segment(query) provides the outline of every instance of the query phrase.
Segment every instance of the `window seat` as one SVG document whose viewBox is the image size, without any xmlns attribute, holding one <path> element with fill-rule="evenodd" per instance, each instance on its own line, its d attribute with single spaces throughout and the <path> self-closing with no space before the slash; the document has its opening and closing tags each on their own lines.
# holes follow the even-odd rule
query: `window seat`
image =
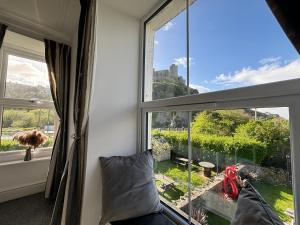
<svg viewBox="0 0 300 225">
<path fill-rule="evenodd" d="M 111 225 L 173 225 L 175 224 L 162 213 L 153 213 L 143 216 L 134 218 L 120 221 L 111 222 Z"/>
</svg>

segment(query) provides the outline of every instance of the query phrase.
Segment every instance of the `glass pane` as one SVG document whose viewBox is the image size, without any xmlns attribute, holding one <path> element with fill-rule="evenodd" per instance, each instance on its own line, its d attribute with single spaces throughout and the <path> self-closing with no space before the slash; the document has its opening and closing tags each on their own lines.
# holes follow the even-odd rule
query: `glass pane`
<svg viewBox="0 0 300 225">
<path fill-rule="evenodd" d="M 239 185 L 238 176 L 249 181 L 253 185 L 283 222 L 291 225 L 294 216 L 290 152 L 291 154 L 289 139 L 290 134 L 288 121 L 289 119 L 288 108 L 262 108 L 258 109 L 240 109 L 207 111 L 193 112 L 193 120 L 191 130 L 191 136 L 193 167 L 197 172 L 197 176 L 204 180 L 202 184 L 194 186 L 192 194 L 193 217 L 199 220 L 199 211 L 209 225 L 216 225 L 229 224 L 233 217 L 237 207 L 237 200 L 239 193 Z M 188 137 L 181 138 L 177 141 L 185 143 Z M 233 178 L 225 175 L 231 173 L 239 175 Z M 233 188 L 230 184 L 234 184 Z"/>
<path fill-rule="evenodd" d="M 52 101 L 49 83 L 47 68 L 46 63 L 29 59 L 13 55 L 8 55 L 7 75 L 6 82 L 5 93 L 5 97 L 10 98 L 24 99 L 37 100 L 48 100 Z"/>
<path fill-rule="evenodd" d="M 285 224 L 292 224 L 294 217 L 292 181 L 289 118 L 288 108 L 249 108 L 243 109 L 210 110 L 191 112 L 191 147 L 192 151 L 191 178 L 191 209 L 193 219 L 201 224 L 216 225 L 229 225 L 235 213 L 237 206 L 237 200 L 241 187 L 241 180 L 247 180 L 261 195 Z M 173 209 L 188 218 L 189 209 L 188 190 L 188 169 L 187 165 L 188 151 L 188 112 L 156 112 L 148 114 L 148 139 L 148 148 L 153 150 L 155 160 L 154 169 L 157 188 L 162 199 L 169 202 Z M 231 171 L 234 177 L 227 176 Z"/>
<path fill-rule="evenodd" d="M 155 161 L 154 166 L 155 179 L 157 188 L 161 198 L 165 201 L 169 202 L 176 211 L 181 211 L 181 206 L 180 202 L 187 199 L 188 193 L 188 165 L 187 142 L 180 142 L 174 138 L 187 136 L 188 117 L 188 113 L 184 112 L 156 112 L 148 114 L 148 127 L 151 127 L 148 132 L 149 137 L 148 140 L 148 148 L 152 150 Z M 198 184 L 202 181 L 198 179 L 192 179 L 192 183 Z"/>
<path fill-rule="evenodd" d="M 186 82 L 187 78 L 186 37 L 186 0 L 175 0 L 171 2 L 153 18 L 146 24 L 145 59 L 144 101 L 146 101 L 182 96 L 187 94 L 187 87 Z"/>
<path fill-rule="evenodd" d="M 1 140 L 0 145 L 0 151 L 7 151 L 25 149 L 25 146 L 21 145 L 17 141 L 13 139 L 16 134 L 24 131 L 28 131 L 37 130 L 41 131 L 48 136 L 48 140 L 38 147 L 48 147 L 53 146 L 54 136 L 54 132 L 55 128 L 54 127 L 55 113 L 53 109 L 36 109 L 14 108 L 4 108 L 2 120 Z"/>
<path fill-rule="evenodd" d="M 265 1 L 257 0 L 246 1 L 232 0 L 228 1 L 208 0 L 195 0 L 190 7 L 190 55 L 192 62 L 190 65 L 190 86 L 197 89 L 199 93 L 209 92 L 268 83 L 285 80 L 300 78 L 300 62 L 299 55 L 282 29 Z M 170 53 L 177 50 L 175 46 L 174 49 L 169 49 Z"/>
</svg>

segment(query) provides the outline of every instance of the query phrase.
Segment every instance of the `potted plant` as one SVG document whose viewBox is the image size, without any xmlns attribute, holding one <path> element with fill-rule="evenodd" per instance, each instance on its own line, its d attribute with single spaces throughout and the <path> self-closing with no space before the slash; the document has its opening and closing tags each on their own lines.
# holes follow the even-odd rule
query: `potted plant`
<svg viewBox="0 0 300 225">
<path fill-rule="evenodd" d="M 25 131 L 19 132 L 14 135 L 13 140 L 15 140 L 19 142 L 19 144 L 25 147 L 26 147 L 26 153 L 24 159 L 24 161 L 30 161 L 32 157 L 31 156 L 31 150 L 34 149 L 35 149 L 44 143 L 48 138 L 43 132 L 36 130 L 32 130 L 30 131 Z"/>
</svg>

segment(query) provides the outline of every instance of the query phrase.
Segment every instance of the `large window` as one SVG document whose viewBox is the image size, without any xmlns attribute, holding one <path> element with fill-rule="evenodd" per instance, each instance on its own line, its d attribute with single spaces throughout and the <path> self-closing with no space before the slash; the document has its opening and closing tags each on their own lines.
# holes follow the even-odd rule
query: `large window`
<svg viewBox="0 0 300 225">
<path fill-rule="evenodd" d="M 238 192 L 230 185 L 231 181 L 226 174 L 233 172 L 253 185 L 285 224 L 299 223 L 298 205 L 300 200 L 300 172 L 296 164 L 299 159 L 300 109 L 299 103 L 300 89 L 300 70 L 299 57 L 264 1 L 204 1 L 172 0 L 166 2 L 144 22 L 143 74 L 142 95 L 140 107 L 141 113 L 141 146 L 143 150 L 152 149 L 155 161 L 154 167 L 155 181 L 162 201 L 173 212 L 188 223 L 215 225 L 229 225 L 236 211 Z"/>
<path fill-rule="evenodd" d="M 57 120 L 51 95 L 47 71 L 47 67 L 45 62 L 43 53 L 38 52 L 35 48 L 26 45 L 22 48 L 16 44 L 19 43 L 28 44 L 28 40 L 35 46 L 43 46 L 40 41 L 28 38 L 12 32 L 8 31 L 8 35 L 5 37 L 1 53 L 0 64 L 1 62 L 0 87 L 1 85 L 0 96 L 0 153 L 9 151 L 24 150 L 25 146 L 20 145 L 13 137 L 18 133 L 23 131 L 40 130 L 48 136 L 48 140 L 39 148 L 47 148 L 53 145 L 54 134 Z M 13 44 L 13 39 L 17 43 Z"/>
</svg>

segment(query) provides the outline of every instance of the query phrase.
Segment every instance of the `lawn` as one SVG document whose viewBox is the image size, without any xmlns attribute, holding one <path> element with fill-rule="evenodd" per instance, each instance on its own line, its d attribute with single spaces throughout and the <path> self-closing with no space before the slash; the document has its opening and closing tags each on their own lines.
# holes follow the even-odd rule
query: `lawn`
<svg viewBox="0 0 300 225">
<path fill-rule="evenodd" d="M 168 177 L 177 182 L 176 187 L 164 192 L 164 193 L 160 192 L 160 195 L 164 196 L 166 199 L 170 201 L 179 199 L 181 195 L 182 197 L 188 190 L 187 186 L 188 180 L 188 172 L 187 168 L 185 168 L 179 165 L 178 166 L 170 160 L 160 162 L 156 162 L 154 166 L 154 172 L 156 173 L 163 174 Z M 207 178 L 204 177 L 200 175 L 200 171 L 198 166 L 194 165 L 193 164 L 192 171 L 191 182 L 194 187 L 200 186 L 204 184 Z M 156 181 L 156 184 L 158 187 L 162 185 L 162 181 Z"/>
<path fill-rule="evenodd" d="M 286 214 L 285 212 L 287 208 L 293 209 L 293 196 L 292 189 L 288 187 L 280 185 L 276 186 L 266 183 L 257 183 L 256 182 L 255 187 L 269 205 L 270 205 L 280 218 L 282 220 L 285 222 L 289 222 L 291 221 L 291 217 L 287 215 Z"/>
<path fill-rule="evenodd" d="M 284 186 L 276 186 L 266 183 L 259 182 L 255 184 L 255 187 L 267 202 L 284 222 L 290 222 L 292 218 L 285 213 L 286 209 L 293 209 L 293 196 L 292 189 L 288 187 Z M 156 162 L 154 166 L 154 172 L 157 173 L 163 174 L 177 182 L 176 187 L 164 192 L 165 193 L 159 192 L 163 197 L 170 201 L 179 199 L 182 196 L 188 191 L 187 187 L 188 175 L 188 170 L 182 166 L 178 166 L 170 160 L 160 162 Z M 201 175 L 201 170 L 199 166 L 192 164 L 192 185 L 195 187 L 203 185 L 207 179 Z M 211 213 L 208 213 L 208 220 L 209 224 L 214 225 L 225 225 L 229 224 L 229 222 Z M 157 180 L 156 184 L 158 187 L 162 185 L 162 181 Z"/>
<path fill-rule="evenodd" d="M 183 185 L 177 185 L 176 188 L 173 188 L 167 191 L 163 192 L 159 191 L 159 194 L 165 198 L 167 200 L 171 202 L 172 200 L 176 200 L 178 199 L 185 194 L 188 190 L 187 191 L 187 186 Z M 160 187 L 163 183 L 162 181 L 158 180 L 156 182 L 157 187 Z"/>
<path fill-rule="evenodd" d="M 160 173 L 171 178 L 179 183 L 183 183 L 187 185 L 188 179 L 188 169 L 174 163 L 170 160 L 165 160 L 167 161 L 157 162 L 155 163 L 154 170 L 155 173 Z M 201 175 L 200 174 L 200 167 L 196 165 L 192 164 L 191 184 L 195 187 L 200 186 L 204 184 L 207 179 Z"/>
</svg>

